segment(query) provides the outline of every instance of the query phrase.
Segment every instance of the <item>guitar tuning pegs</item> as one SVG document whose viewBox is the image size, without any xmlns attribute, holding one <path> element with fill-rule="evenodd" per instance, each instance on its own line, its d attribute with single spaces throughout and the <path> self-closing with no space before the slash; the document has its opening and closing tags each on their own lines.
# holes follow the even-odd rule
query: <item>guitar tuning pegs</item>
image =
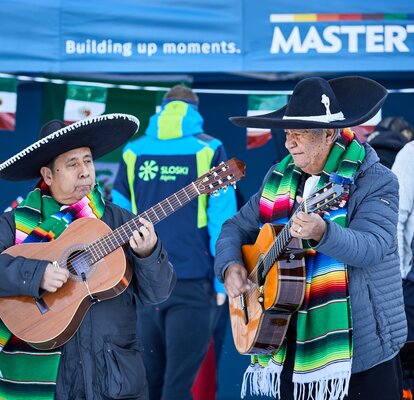
<svg viewBox="0 0 414 400">
<path fill-rule="evenodd" d="M 228 189 L 228 186 L 224 186 L 222 189 L 223 193 L 226 193 Z"/>
<path fill-rule="evenodd" d="M 236 185 L 237 187 L 236 183 L 237 182 L 232 182 L 231 185 L 236 191 Z"/>
<path fill-rule="evenodd" d="M 218 197 L 219 195 L 219 194 L 218 190 L 214 190 L 216 191 L 211 192 L 211 196 L 214 197 Z"/>
</svg>

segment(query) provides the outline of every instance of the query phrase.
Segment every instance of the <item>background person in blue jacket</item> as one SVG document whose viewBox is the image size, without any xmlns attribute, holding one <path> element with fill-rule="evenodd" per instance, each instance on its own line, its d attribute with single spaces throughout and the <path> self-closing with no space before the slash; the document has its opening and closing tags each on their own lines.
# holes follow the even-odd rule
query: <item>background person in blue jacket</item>
<svg viewBox="0 0 414 400">
<path fill-rule="evenodd" d="M 285 145 L 290 154 L 277 165 L 271 167 L 260 189 L 235 216 L 224 224 L 217 245 L 215 264 L 217 276 L 224 281 L 228 295 L 236 302 L 238 296 L 249 291 L 252 283 L 248 281 L 241 252 L 241 245 L 254 243 L 263 223 L 286 222 L 290 218 L 289 232 L 292 237 L 300 239 L 314 251 L 305 258 L 306 282 L 304 299 L 298 311 L 293 314 L 280 350 L 274 353 L 254 355 L 244 377 L 243 392 L 247 392 L 248 382 L 254 394 L 265 394 L 284 400 L 344 400 L 400 400 L 402 396 L 402 376 L 398 354 L 406 339 L 407 327 L 404 309 L 397 242 L 398 200 L 398 182 L 396 176 L 379 162 L 379 158 L 368 144 L 360 144 L 349 126 L 356 126 L 370 119 L 381 107 L 387 95 L 386 89 L 376 82 L 362 77 L 345 77 L 327 81 L 321 78 L 312 77 L 302 80 L 295 88 L 287 106 L 266 115 L 231 118 L 232 122 L 242 127 L 283 128 L 286 133 Z M 350 192 L 344 207 L 322 215 L 300 211 L 292 216 L 299 203 L 327 183 L 334 176 L 338 183 L 350 183 Z M 283 320 L 274 316 L 273 323 L 268 325 L 269 332 Z"/>
<path fill-rule="evenodd" d="M 231 186 L 226 192 L 217 197 L 202 195 L 158 224 L 157 231 L 165 246 L 177 275 L 177 283 L 168 301 L 156 307 L 146 306 L 138 313 L 139 321 L 138 326 L 143 339 L 145 364 L 147 368 L 151 399 L 185 400 L 192 399 L 191 387 L 208 348 L 212 333 L 214 316 L 225 299 L 223 285 L 214 284 L 213 258 L 215 254 L 215 244 L 223 222 L 236 212 L 236 199 L 234 190 Z M 142 212 L 191 183 L 214 166 L 228 159 L 223 145 L 218 139 L 203 133 L 203 119 L 198 110 L 198 97 L 191 89 L 177 84 L 165 94 L 160 112 L 152 116 L 144 136 L 125 147 L 113 190 L 113 201 L 137 214 Z"/>
</svg>

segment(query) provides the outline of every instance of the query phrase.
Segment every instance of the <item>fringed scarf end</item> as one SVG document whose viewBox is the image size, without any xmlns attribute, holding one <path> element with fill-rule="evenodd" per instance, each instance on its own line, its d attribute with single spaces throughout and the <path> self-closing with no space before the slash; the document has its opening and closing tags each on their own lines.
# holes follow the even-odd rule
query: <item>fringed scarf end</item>
<svg viewBox="0 0 414 400">
<path fill-rule="evenodd" d="M 247 393 L 247 387 L 250 386 L 250 395 L 268 396 L 276 399 L 280 399 L 280 392 L 281 378 L 280 380 L 281 367 L 274 365 L 263 368 L 258 364 L 248 366 L 244 374 L 241 391 L 241 398 L 245 397 Z"/>
<path fill-rule="evenodd" d="M 294 382 L 294 400 L 343 400 L 348 393 L 351 374 L 349 371 L 340 373 L 337 377 L 329 378 L 318 381 L 306 383 L 298 382 Z"/>
</svg>

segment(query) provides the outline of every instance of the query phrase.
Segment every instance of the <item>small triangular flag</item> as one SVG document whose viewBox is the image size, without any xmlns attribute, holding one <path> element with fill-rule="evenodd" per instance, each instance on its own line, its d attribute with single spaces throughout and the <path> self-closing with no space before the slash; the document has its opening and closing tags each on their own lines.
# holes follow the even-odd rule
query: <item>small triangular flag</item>
<svg viewBox="0 0 414 400">
<path fill-rule="evenodd" d="M 0 130 L 15 130 L 17 98 L 17 78 L 0 78 Z"/>
<path fill-rule="evenodd" d="M 283 107 L 287 102 L 287 95 L 248 95 L 248 107 L 247 116 L 251 116 L 269 113 Z M 247 149 L 251 149 L 263 146 L 271 139 L 272 135 L 270 129 L 251 128 L 247 128 Z"/>
<path fill-rule="evenodd" d="M 64 111 L 64 120 L 65 124 L 70 124 L 82 119 L 101 115 L 105 112 L 107 96 L 107 88 L 99 86 L 92 86 L 73 84 L 67 84 L 67 94 Z"/>
</svg>

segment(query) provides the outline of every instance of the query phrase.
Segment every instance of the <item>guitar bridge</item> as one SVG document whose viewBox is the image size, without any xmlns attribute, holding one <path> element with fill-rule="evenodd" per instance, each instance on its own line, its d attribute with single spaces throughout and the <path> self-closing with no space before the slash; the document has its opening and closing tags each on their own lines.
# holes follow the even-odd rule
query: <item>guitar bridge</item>
<svg viewBox="0 0 414 400">
<path fill-rule="evenodd" d="M 262 284 L 259 288 L 259 294 L 260 292 L 258 299 L 257 299 L 262 308 L 263 311 L 264 309 L 264 288 Z"/>
<path fill-rule="evenodd" d="M 84 283 L 87 289 L 90 299 L 91 303 L 94 304 L 100 301 L 98 297 L 95 296 L 91 293 L 88 281 L 85 273 L 83 271 L 81 274 L 82 280 Z"/>
<path fill-rule="evenodd" d="M 301 248 L 291 248 L 287 247 L 283 252 L 278 259 L 281 260 L 287 260 L 288 262 L 291 260 L 298 260 L 303 258 L 306 254 L 307 253 L 305 249 Z"/>
<path fill-rule="evenodd" d="M 37 307 L 42 315 L 48 312 L 49 310 L 49 309 L 46 303 L 42 297 L 37 297 L 39 298 L 34 298 L 35 303 Z"/>
<path fill-rule="evenodd" d="M 248 314 L 248 312 L 246 304 L 245 296 L 246 295 L 242 294 L 238 297 L 240 298 L 241 308 L 243 312 L 244 320 L 245 325 L 247 325 L 249 321 Z"/>
</svg>

